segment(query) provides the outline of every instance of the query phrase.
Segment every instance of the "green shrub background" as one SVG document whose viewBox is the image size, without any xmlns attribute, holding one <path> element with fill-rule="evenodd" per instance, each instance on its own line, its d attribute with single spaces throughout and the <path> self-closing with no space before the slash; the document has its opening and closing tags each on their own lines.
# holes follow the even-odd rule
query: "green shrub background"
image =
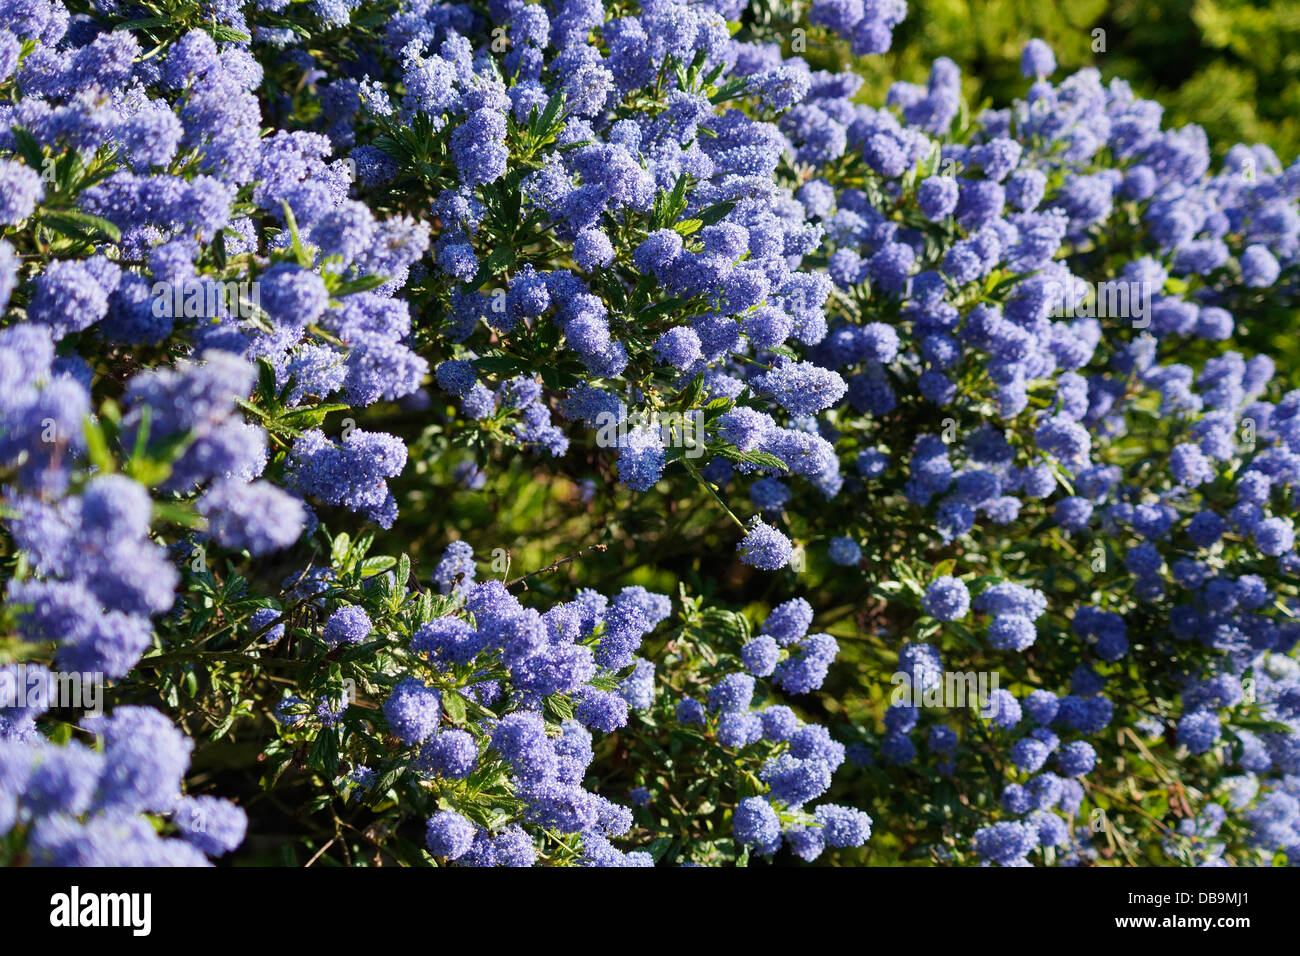
<svg viewBox="0 0 1300 956">
<path fill-rule="evenodd" d="M 909 0 L 907 18 L 894 34 L 893 50 L 886 56 L 867 58 L 860 64 L 882 95 L 894 78 L 923 81 L 933 58 L 947 55 L 963 69 L 965 89 L 972 105 L 989 98 L 1002 106 L 1024 90 L 1018 66 L 1020 50 L 1028 39 L 1039 36 L 1053 46 L 1063 74 L 1088 65 L 1099 67 L 1105 78 L 1126 78 L 1140 96 L 1156 98 L 1166 106 L 1166 121 L 1174 126 L 1197 122 L 1206 129 L 1217 157 L 1238 142 L 1269 144 L 1285 165 L 1300 155 L 1300 2 L 1251 3 L 1244 0 L 983 0 Z M 1104 30 L 1104 52 L 1093 52 L 1095 30 Z"/>
</svg>

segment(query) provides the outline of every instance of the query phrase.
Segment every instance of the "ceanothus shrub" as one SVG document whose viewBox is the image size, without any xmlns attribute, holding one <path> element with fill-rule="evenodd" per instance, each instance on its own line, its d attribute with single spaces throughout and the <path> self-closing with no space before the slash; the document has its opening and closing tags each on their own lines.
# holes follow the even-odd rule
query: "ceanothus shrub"
<svg viewBox="0 0 1300 956">
<path fill-rule="evenodd" d="M 1295 324 L 1300 172 L 1259 146 L 1234 145 L 1216 165 L 1201 129 L 1163 129 L 1160 107 L 1090 69 L 1058 80 L 1053 52 L 1037 39 L 1023 49 L 1024 99 L 971 115 L 952 61 L 870 103 L 853 59 L 888 51 L 903 2 L 749 6 L 736 0 L 316 4 L 65 6 L 58 0 L 0 0 L 0 619 L 0 860 L 34 864 L 205 864 L 241 849 L 245 832 L 291 826 L 316 859 L 466 865 L 732 865 L 755 861 L 1263 865 L 1300 855 L 1300 703 L 1294 515 L 1300 468 L 1300 396 L 1268 332 Z M 84 717 L 55 693 L 67 671 L 104 681 L 108 712 Z M 969 678 L 973 700 L 948 699 Z"/>
</svg>

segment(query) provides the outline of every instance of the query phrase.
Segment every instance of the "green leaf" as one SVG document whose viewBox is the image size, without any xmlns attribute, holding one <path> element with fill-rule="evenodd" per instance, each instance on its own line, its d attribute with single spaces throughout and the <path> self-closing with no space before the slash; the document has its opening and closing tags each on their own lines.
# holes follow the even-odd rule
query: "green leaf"
<svg viewBox="0 0 1300 956">
<path fill-rule="evenodd" d="M 360 565 L 361 574 L 363 578 L 371 577 L 389 569 L 395 566 L 397 562 L 396 558 L 389 556 L 377 556 L 364 559 Z"/>
<path fill-rule="evenodd" d="M 294 214 L 288 202 L 282 199 L 282 211 L 292 239 L 290 248 L 297 263 L 302 269 L 308 269 L 312 266 L 314 257 L 309 253 L 302 242 Z"/>
<path fill-rule="evenodd" d="M 708 608 L 702 613 L 701 620 L 703 629 L 706 633 L 718 635 L 725 639 L 728 644 L 738 648 L 748 641 L 751 633 L 748 621 L 743 614 L 720 608 Z"/>
<path fill-rule="evenodd" d="M 732 211 L 736 204 L 737 200 L 727 200 L 707 207 L 698 213 L 697 217 L 705 226 L 715 224 Z"/>
<path fill-rule="evenodd" d="M 390 281 L 389 277 L 378 275 L 368 275 L 340 283 L 330 289 L 331 295 L 335 298 L 340 298 L 357 293 L 371 290 L 379 287 Z"/>
<path fill-rule="evenodd" d="M 458 726 L 463 725 L 467 720 L 466 705 L 462 696 L 455 690 L 448 689 L 443 691 L 441 697 L 443 711 L 452 722 Z"/>
<path fill-rule="evenodd" d="M 414 155 L 408 145 L 399 139 L 389 135 L 380 135 L 373 140 L 374 146 L 404 166 L 411 165 L 414 161 Z"/>
<path fill-rule="evenodd" d="M 139 18 L 126 21 L 118 24 L 113 27 L 114 31 L 134 30 L 148 27 L 163 26 L 173 26 L 173 21 L 170 17 L 156 16 Z"/>
<path fill-rule="evenodd" d="M 405 757 L 397 757 L 390 761 L 377 773 L 375 782 L 372 786 L 366 804 L 372 807 L 381 802 L 389 791 L 394 788 L 404 774 L 407 762 Z"/>
<path fill-rule="evenodd" d="M 329 413 L 348 409 L 352 406 L 344 404 L 322 404 L 296 409 L 277 418 L 276 422 L 289 428 L 297 430 L 309 429 L 321 424 Z"/>
<path fill-rule="evenodd" d="M 739 95 L 745 91 L 748 85 L 748 79 L 743 77 L 738 77 L 731 80 L 709 97 L 710 102 L 716 105 Z"/>
<path fill-rule="evenodd" d="M 428 591 L 422 591 L 417 605 L 416 616 L 417 625 L 429 622 L 436 616 L 433 595 Z"/>
<path fill-rule="evenodd" d="M 474 282 L 470 287 L 475 290 L 482 287 L 491 277 L 509 268 L 515 262 L 515 254 L 513 248 L 504 244 L 496 247 L 481 264 Z"/>
<path fill-rule="evenodd" d="M 147 487 L 152 487 L 160 484 L 171 475 L 171 464 L 157 462 L 147 459 L 133 459 L 128 461 L 124 469 L 125 474 L 137 482 Z"/>
<path fill-rule="evenodd" d="M 704 408 L 706 421 L 711 421 L 718 416 L 731 409 L 735 404 L 734 400 L 728 397 L 720 396 L 711 400 Z"/>
<path fill-rule="evenodd" d="M 508 355 L 490 355 L 470 360 L 470 364 L 479 371 L 489 375 L 505 374 L 510 375 L 525 371 L 526 367 L 522 360 Z"/>
<path fill-rule="evenodd" d="M 388 646 L 388 640 L 380 639 L 353 646 L 338 658 L 338 663 L 349 663 L 357 661 L 368 661 L 374 656 L 376 652 Z"/>
<path fill-rule="evenodd" d="M 203 526 L 203 520 L 189 505 L 178 502 L 154 502 L 152 510 L 156 521 L 167 522 L 189 528 L 196 528 Z"/>
<path fill-rule="evenodd" d="M 21 127 L 15 126 L 10 129 L 18 152 L 32 169 L 38 171 L 43 170 L 45 158 L 43 149 L 29 131 Z"/>
<path fill-rule="evenodd" d="M 716 453 L 732 460 L 745 462 L 760 465 L 764 467 L 773 468 L 784 472 L 789 470 L 783 461 L 770 453 L 757 450 L 743 452 L 733 446 L 727 445 L 716 448 Z"/>
<path fill-rule="evenodd" d="M 40 217 L 41 224 L 67 237 L 79 240 L 90 240 L 101 235 L 116 243 L 121 239 L 120 229 L 109 220 L 73 209 L 44 210 Z"/>
<path fill-rule="evenodd" d="M 557 92 L 552 95 L 538 120 L 537 130 L 542 134 L 550 132 L 558 117 L 565 98 L 563 92 Z"/>
<path fill-rule="evenodd" d="M 662 860 L 674 841 L 671 837 L 663 836 L 652 841 L 648 849 L 653 860 L 657 863 Z"/>
<path fill-rule="evenodd" d="M 83 421 L 83 432 L 85 436 L 89 460 L 98 470 L 104 473 L 110 473 L 116 470 L 116 464 L 110 451 L 108 442 L 100 425 L 88 418 Z"/>
<path fill-rule="evenodd" d="M 257 395 L 266 404 L 274 403 L 276 399 L 276 374 L 274 368 L 268 360 L 259 357 L 257 360 L 258 376 Z"/>
<path fill-rule="evenodd" d="M 199 23 L 199 27 L 209 33 L 217 42 L 238 43 L 246 43 L 251 39 L 248 34 L 223 24 L 215 23 Z"/>
<path fill-rule="evenodd" d="M 674 403 L 677 407 L 684 409 L 692 409 L 698 404 L 703 393 L 704 385 L 704 375 L 702 371 L 694 376 L 691 381 L 679 394 Z"/>
<path fill-rule="evenodd" d="M 351 540 L 350 535 L 346 532 L 340 532 L 333 540 L 331 544 L 331 557 L 334 564 L 342 566 L 345 562 L 351 547 Z"/>
</svg>

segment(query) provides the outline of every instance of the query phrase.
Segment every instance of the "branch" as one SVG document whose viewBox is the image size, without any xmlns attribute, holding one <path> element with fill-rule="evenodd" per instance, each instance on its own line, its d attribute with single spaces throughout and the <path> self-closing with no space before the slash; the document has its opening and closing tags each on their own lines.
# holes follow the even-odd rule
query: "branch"
<svg viewBox="0 0 1300 956">
<path fill-rule="evenodd" d="M 595 544 L 577 553 L 561 559 L 549 565 L 514 579 L 506 583 L 504 587 L 508 589 L 520 584 L 524 584 L 524 589 L 527 590 L 526 582 L 528 578 L 553 571 L 593 551 L 602 552 L 607 551 L 607 544 Z"/>
</svg>

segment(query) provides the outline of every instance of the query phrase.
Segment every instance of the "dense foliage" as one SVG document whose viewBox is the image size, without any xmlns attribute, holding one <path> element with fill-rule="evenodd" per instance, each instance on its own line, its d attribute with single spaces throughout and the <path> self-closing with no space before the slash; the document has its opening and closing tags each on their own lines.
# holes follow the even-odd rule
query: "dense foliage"
<svg viewBox="0 0 1300 956">
<path fill-rule="evenodd" d="M 1281 0 L 1263 4 L 1242 0 L 1078 0 L 1068 3 L 996 0 L 973 4 L 962 0 L 914 0 L 889 52 L 862 65 L 869 84 L 885 89 L 897 76 L 913 80 L 936 56 L 950 56 L 963 70 L 963 88 L 972 102 L 1007 102 L 1020 93 L 1020 74 L 1015 68 L 1021 47 L 1030 37 L 1041 37 L 1053 48 L 1062 67 L 1072 71 L 1085 66 L 1098 66 L 1106 77 L 1127 78 L 1141 94 L 1159 98 L 1172 125 L 1200 124 L 1210 136 L 1212 153 L 1221 157 L 1236 141 L 1264 142 L 1281 155 L 1293 158 L 1300 149 L 1300 125 L 1296 121 L 1298 64 L 1293 54 L 1300 25 L 1293 1 Z"/>
<path fill-rule="evenodd" d="M 0 0 L 0 456 L 4 597 L 0 666 L 0 860 L 32 864 L 375 863 L 480 865 L 718 865 L 750 862 L 1267 865 L 1300 857 L 1300 563 L 1293 520 L 1300 477 L 1300 391 L 1288 391 L 1288 356 L 1258 349 L 1300 306 L 1300 169 L 1259 144 L 1214 152 L 1202 128 L 1162 126 L 1162 107 L 1089 67 L 1064 76 L 1043 40 L 1024 46 L 1017 98 L 985 108 L 968 102 L 957 63 L 936 58 L 924 83 L 863 84 L 909 16 L 901 0 L 437 3 Z M 71 675 L 104 691 L 103 708 L 68 698 Z"/>
</svg>

